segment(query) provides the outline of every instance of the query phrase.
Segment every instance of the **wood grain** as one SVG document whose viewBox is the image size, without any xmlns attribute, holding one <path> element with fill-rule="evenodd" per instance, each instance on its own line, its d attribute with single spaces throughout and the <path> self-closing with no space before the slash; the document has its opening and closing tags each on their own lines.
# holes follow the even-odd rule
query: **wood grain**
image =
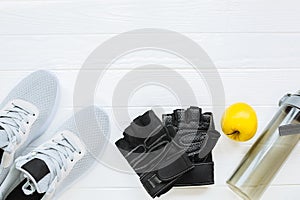
<svg viewBox="0 0 300 200">
<path fill-rule="evenodd" d="M 0 3 L 0 27 L 6 27 L 0 29 L 0 34 L 10 35 L 29 34 L 57 34 L 118 33 L 134 29 L 152 27 L 169 29 L 181 32 L 271 32 L 300 32 L 298 0 L 278 1 L 266 0 L 262 1 L 256 0 L 247 0 L 243 1 L 229 0 L 224 1 L 212 0 L 205 0 L 200 3 L 194 0 L 190 1 L 175 0 L 159 1 L 114 0 L 108 2 L 104 1 L 78 1 L 75 3 L 71 1 L 29 1 L 29 3 L 25 1 L 5 1 Z"/>
<path fill-rule="evenodd" d="M 279 69 L 286 68 L 298 69 L 300 65 L 298 57 L 298 52 L 300 52 L 300 33 L 282 33 L 206 33 L 183 34 L 194 41 L 204 49 L 215 64 L 218 69 Z M 0 70 L 32 70 L 39 68 L 62 70 L 80 69 L 87 58 L 94 50 L 104 42 L 117 35 L 115 34 L 98 34 L 70 35 L 15 35 L 0 36 Z M 113 68 L 120 69 L 131 69 L 137 66 L 154 63 L 171 66 L 174 68 L 188 69 L 192 67 L 186 63 L 180 58 L 169 53 L 155 50 L 145 50 L 132 53 L 121 57 L 114 63 Z M 96 67 L 101 69 L 105 67 L 103 63 L 112 62 L 103 59 L 99 56 L 99 62 Z M 206 66 L 198 66 L 202 68 L 206 68 Z"/>
</svg>

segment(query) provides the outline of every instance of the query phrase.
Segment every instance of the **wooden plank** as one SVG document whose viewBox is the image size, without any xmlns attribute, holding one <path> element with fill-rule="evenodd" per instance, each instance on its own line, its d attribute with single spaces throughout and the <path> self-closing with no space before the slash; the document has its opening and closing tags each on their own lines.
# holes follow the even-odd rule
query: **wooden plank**
<svg viewBox="0 0 300 200">
<path fill-rule="evenodd" d="M 10 35 L 11 34 L 55 34 L 118 33 L 134 29 L 154 27 L 159 28 L 164 28 L 181 32 L 300 32 L 298 9 L 298 0 L 278 1 L 266 0 L 262 2 L 258 0 L 237 1 L 233 0 L 225 1 L 210 0 L 200 1 L 191 1 L 173 0 L 161 1 L 157 0 L 153 1 L 119 0 L 113 0 L 108 3 L 105 1 L 79 1 L 75 3 L 71 1 L 42 1 L 18 2 L 2 1 L 0 5 L 0 34 Z"/>
<path fill-rule="evenodd" d="M 110 199 L 127 199 L 138 200 L 142 199 L 149 200 L 151 199 L 145 191 L 141 188 L 128 188 L 122 189 L 124 188 L 102 189 L 93 188 L 86 190 L 78 190 L 74 189 L 67 192 L 60 198 L 61 200 L 66 199 L 71 199 L 76 198 L 81 199 L 88 198 L 92 199 L 96 197 L 100 197 L 104 196 Z M 237 200 L 238 198 L 226 188 L 217 188 L 219 189 L 211 188 L 205 189 L 174 189 L 168 193 L 159 198 L 165 200 L 191 199 L 192 200 L 201 198 L 212 199 L 217 199 L 222 192 L 222 199 L 226 199 Z"/>
<path fill-rule="evenodd" d="M 279 100 L 285 93 L 297 91 L 300 84 L 298 77 L 300 71 L 297 69 L 288 70 L 283 69 L 279 70 L 218 70 L 224 86 L 225 96 L 227 105 L 238 101 L 244 101 L 254 106 L 277 106 Z M 148 85 L 136 91 L 127 104 L 127 101 L 121 102 L 116 102 L 113 106 L 112 101 L 115 89 L 119 82 L 132 70 L 107 70 L 99 83 L 96 83 L 97 88 L 95 91 L 95 103 L 104 106 L 111 106 L 118 107 L 127 106 L 140 107 L 163 106 L 176 106 L 180 105 L 189 106 L 191 102 L 188 101 L 181 104 L 173 93 L 168 90 L 167 86 L 160 87 L 152 84 L 147 81 Z M 211 97 L 209 89 L 206 85 L 204 78 L 193 70 L 174 70 L 178 74 L 173 74 L 166 70 L 137 70 L 133 72 L 136 73 L 136 80 L 132 80 L 128 80 L 125 84 L 134 85 L 137 80 L 142 80 L 146 75 L 151 74 L 158 79 L 167 79 L 175 82 L 181 78 L 191 87 L 193 93 L 189 98 L 195 97 L 199 105 L 206 106 L 212 106 Z M 54 69 L 53 73 L 57 75 L 63 92 L 62 99 L 63 105 L 69 107 L 73 106 L 73 94 L 75 85 L 79 71 L 75 70 L 65 71 L 55 71 Z M 25 71 L 16 73 L 13 71 L 1 71 L 0 85 L 8 85 L 0 89 L 1 94 L 7 94 L 17 82 L 31 72 Z M 206 71 L 207 76 L 206 79 L 212 81 L 217 79 L 210 71 Z M 96 71 L 84 71 L 88 76 L 92 76 Z"/>
<path fill-rule="evenodd" d="M 74 199 L 91 199 L 103 197 L 107 197 L 111 199 L 127 199 L 138 200 L 142 199 L 149 200 L 151 199 L 142 188 L 138 189 L 126 188 L 112 188 L 104 189 L 93 188 L 89 189 L 72 189 L 67 192 L 60 198 L 61 200 Z M 215 187 L 213 188 L 207 188 L 185 189 L 174 189 L 166 195 L 161 197 L 160 199 L 167 200 L 175 200 L 188 199 L 192 200 L 203 199 L 220 199 L 220 197 L 225 200 L 238 200 L 239 198 L 232 192 L 226 187 Z M 299 192 L 299 186 L 273 186 L 268 189 L 262 199 L 263 200 L 275 199 L 277 200 L 294 199 L 298 199 Z"/>
<path fill-rule="evenodd" d="M 198 34 L 186 34 L 184 35 L 193 40 L 203 48 L 211 58 L 218 69 L 258 69 L 262 68 L 269 69 L 282 69 L 287 68 L 298 69 L 300 65 L 297 52 L 300 52 L 300 34 L 283 34 L 265 33 L 261 34 L 245 33 L 204 33 Z M 11 70 L 33 70 L 37 68 L 41 68 L 63 70 L 80 69 L 85 61 L 92 52 L 105 41 L 115 36 L 115 34 L 101 34 L 99 35 L 74 35 L 46 36 L 42 35 L 26 36 L 0 36 L 0 71 L 8 69 Z M 171 66 L 175 69 L 190 69 L 193 67 L 180 58 L 167 52 L 155 50 L 144 50 L 131 53 L 127 55 L 123 56 L 113 63 L 111 67 L 115 69 L 131 69 L 135 67 L 150 64 L 157 64 Z M 96 67 L 100 69 L 104 68 L 104 63 L 109 63 L 113 61 L 103 60 L 99 54 L 99 63 Z M 197 66 L 203 68 L 208 68 L 205 66 Z"/>
</svg>

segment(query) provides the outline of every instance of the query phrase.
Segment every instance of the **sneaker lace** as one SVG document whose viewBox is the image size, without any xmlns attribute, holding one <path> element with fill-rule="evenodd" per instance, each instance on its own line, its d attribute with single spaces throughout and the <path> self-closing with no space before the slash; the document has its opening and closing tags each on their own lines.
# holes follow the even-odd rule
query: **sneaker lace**
<svg viewBox="0 0 300 200">
<path fill-rule="evenodd" d="M 25 134 L 26 130 L 26 124 L 28 124 L 28 116 L 31 115 L 35 115 L 35 114 L 18 105 L 14 103 L 12 103 L 13 107 L 8 109 L 2 110 L 0 112 L 0 126 L 3 130 L 1 131 L 0 142 L 0 148 L 6 151 L 11 153 L 13 150 L 14 145 L 19 144 L 21 141 L 21 134 Z"/>
<path fill-rule="evenodd" d="M 38 156 L 40 159 L 44 160 L 47 164 L 50 170 L 50 178 L 48 183 L 47 184 L 47 188 L 49 188 L 52 183 L 55 179 L 59 182 L 62 177 L 62 173 L 67 171 L 69 166 L 68 161 L 73 162 L 75 156 L 75 152 L 81 154 L 81 149 L 77 146 L 75 142 L 72 142 L 72 139 L 67 135 L 65 135 L 61 134 L 63 138 L 64 139 L 54 139 L 50 142 L 45 144 L 40 147 L 39 147 L 32 152 L 33 156 L 34 157 Z M 30 180 L 28 180 L 28 185 L 29 183 L 31 187 L 27 188 L 31 191 L 26 191 L 30 194 L 33 193 L 36 189 L 32 184 Z"/>
</svg>

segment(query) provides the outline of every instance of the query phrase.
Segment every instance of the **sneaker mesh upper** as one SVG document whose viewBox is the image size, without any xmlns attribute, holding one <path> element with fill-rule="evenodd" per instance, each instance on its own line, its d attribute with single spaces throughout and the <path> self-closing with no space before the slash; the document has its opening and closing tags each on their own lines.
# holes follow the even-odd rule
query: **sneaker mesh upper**
<svg viewBox="0 0 300 200">
<path fill-rule="evenodd" d="M 55 76 L 46 71 L 41 70 L 35 72 L 31 74 L 25 78 L 15 86 L 12 90 L 2 102 L 0 106 L 1 109 L 14 99 L 20 99 L 28 102 L 32 104 L 37 107 L 39 111 L 39 115 L 37 119 L 32 126 L 29 134 L 27 139 L 24 143 L 15 154 L 15 158 L 21 154 L 25 147 L 42 134 L 51 120 L 50 116 L 54 115 L 56 104 L 58 100 L 58 82 Z M 0 183 L 2 183 L 7 174 L 10 169 L 3 169 L 0 175 Z"/>
<path fill-rule="evenodd" d="M 92 106 L 82 110 L 78 112 L 70 119 L 65 122 L 56 132 L 68 130 L 78 135 L 78 136 L 87 148 L 87 151 L 83 158 L 76 163 L 70 173 L 63 181 L 60 186 L 57 190 L 56 194 L 62 192 L 65 188 L 65 186 L 69 186 L 81 175 L 89 171 L 89 168 L 93 165 L 103 152 L 109 139 L 109 120 L 107 114 L 97 107 Z"/>
</svg>

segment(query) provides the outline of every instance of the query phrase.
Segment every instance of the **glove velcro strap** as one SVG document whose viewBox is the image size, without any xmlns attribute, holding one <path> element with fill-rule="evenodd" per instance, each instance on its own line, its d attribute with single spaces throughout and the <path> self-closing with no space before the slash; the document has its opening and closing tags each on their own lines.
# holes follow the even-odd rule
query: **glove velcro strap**
<svg viewBox="0 0 300 200">
<path fill-rule="evenodd" d="M 176 181 L 175 186 L 179 187 L 190 186 L 197 186 L 210 185 L 214 184 L 214 163 L 212 162 L 209 162 L 205 163 L 199 163 L 194 164 L 194 168 L 190 171 L 189 171 L 182 176 Z"/>
<path fill-rule="evenodd" d="M 173 186 L 178 178 L 184 174 L 194 168 L 193 167 L 193 166 L 186 154 L 184 154 L 171 164 L 161 169 L 147 173 L 146 173 L 142 176 L 140 180 L 144 187 L 150 195 L 153 198 L 158 197 L 163 194 L 170 190 Z"/>
</svg>

